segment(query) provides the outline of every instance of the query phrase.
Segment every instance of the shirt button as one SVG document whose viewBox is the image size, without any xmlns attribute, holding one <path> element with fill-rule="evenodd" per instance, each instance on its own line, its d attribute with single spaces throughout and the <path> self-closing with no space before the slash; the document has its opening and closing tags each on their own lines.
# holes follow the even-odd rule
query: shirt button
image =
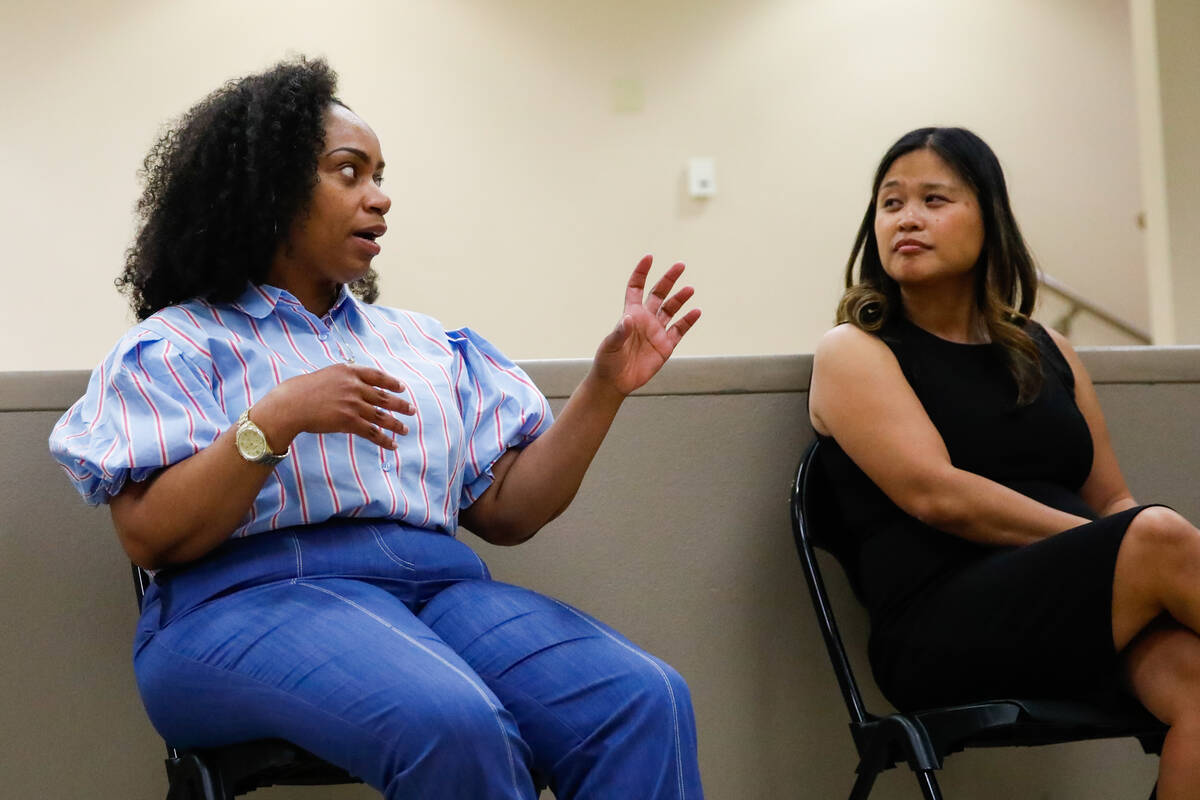
<svg viewBox="0 0 1200 800">
<path fill-rule="evenodd" d="M 328 335 L 324 333 L 320 333 L 318 337 L 320 341 L 325 341 L 328 339 Z"/>
</svg>

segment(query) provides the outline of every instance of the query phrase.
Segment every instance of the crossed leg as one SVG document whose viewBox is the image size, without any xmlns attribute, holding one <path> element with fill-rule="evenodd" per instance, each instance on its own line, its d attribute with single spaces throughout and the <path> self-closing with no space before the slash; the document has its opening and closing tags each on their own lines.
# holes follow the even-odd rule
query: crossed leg
<svg viewBox="0 0 1200 800">
<path fill-rule="evenodd" d="M 1175 512 L 1161 506 L 1144 509 L 1132 520 L 1119 549 L 1114 573 L 1112 617 L 1114 644 L 1123 655 L 1126 674 L 1135 695 L 1148 710 L 1170 727 L 1160 761 L 1158 789 L 1159 800 L 1197 800 L 1200 796 L 1200 598 L 1200 531 Z"/>
</svg>

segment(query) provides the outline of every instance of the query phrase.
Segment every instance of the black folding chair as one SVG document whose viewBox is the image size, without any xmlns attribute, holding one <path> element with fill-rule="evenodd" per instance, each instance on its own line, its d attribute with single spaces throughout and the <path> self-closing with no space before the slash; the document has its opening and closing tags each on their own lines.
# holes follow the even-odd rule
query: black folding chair
<svg viewBox="0 0 1200 800">
<path fill-rule="evenodd" d="M 942 767 L 944 757 L 969 747 L 1030 746 L 1103 738 L 1137 737 L 1146 753 L 1160 754 L 1167 728 L 1132 700 L 1119 706 L 1107 707 L 1077 702 L 1036 699 L 1000 699 L 970 704 L 880 715 L 867 712 L 827 596 L 814 548 L 820 548 L 834 555 L 853 582 L 855 577 L 839 538 L 839 524 L 828 509 L 830 493 L 822 470 L 814 468 L 821 446 L 815 441 L 799 464 L 791 496 L 791 515 L 794 535 L 822 635 L 850 717 L 850 731 L 860 759 L 849 800 L 864 800 L 869 794 L 878 774 L 904 760 L 916 775 L 925 799 L 940 800 L 941 794 L 934 772 Z"/>
<path fill-rule="evenodd" d="M 229 800 L 257 789 L 277 785 L 333 785 L 361 783 L 360 779 L 285 740 L 271 739 L 253 741 L 221 747 L 178 751 L 168 744 L 165 762 L 169 786 L 166 800 Z M 150 581 L 150 575 L 133 564 L 133 577 L 139 609 Z"/>
</svg>

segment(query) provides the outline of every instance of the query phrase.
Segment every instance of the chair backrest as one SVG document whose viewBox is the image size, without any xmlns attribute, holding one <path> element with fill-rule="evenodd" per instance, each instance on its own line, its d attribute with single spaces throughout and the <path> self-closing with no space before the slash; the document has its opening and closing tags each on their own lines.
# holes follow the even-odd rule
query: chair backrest
<svg viewBox="0 0 1200 800">
<path fill-rule="evenodd" d="M 828 505 L 829 495 L 822 471 L 815 466 L 820 450 L 820 440 L 815 440 L 799 463 L 791 493 L 791 519 L 796 545 L 826 648 L 853 724 L 860 725 L 871 718 L 866 709 L 834 617 L 814 548 L 819 547 L 839 555 L 833 548 L 837 536 L 836 523 L 825 510 Z"/>
</svg>

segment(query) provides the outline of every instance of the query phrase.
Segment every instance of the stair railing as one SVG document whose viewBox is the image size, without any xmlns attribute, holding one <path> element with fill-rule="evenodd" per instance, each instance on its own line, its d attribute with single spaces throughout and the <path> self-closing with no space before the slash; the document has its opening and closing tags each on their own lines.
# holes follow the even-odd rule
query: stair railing
<svg viewBox="0 0 1200 800">
<path fill-rule="evenodd" d="M 1041 286 L 1063 299 L 1067 302 L 1067 310 L 1050 325 L 1064 335 L 1069 335 L 1072 322 L 1079 313 L 1085 312 L 1143 344 L 1149 344 L 1153 341 L 1149 332 L 1091 301 L 1074 289 L 1039 269 L 1038 276 Z"/>
</svg>

